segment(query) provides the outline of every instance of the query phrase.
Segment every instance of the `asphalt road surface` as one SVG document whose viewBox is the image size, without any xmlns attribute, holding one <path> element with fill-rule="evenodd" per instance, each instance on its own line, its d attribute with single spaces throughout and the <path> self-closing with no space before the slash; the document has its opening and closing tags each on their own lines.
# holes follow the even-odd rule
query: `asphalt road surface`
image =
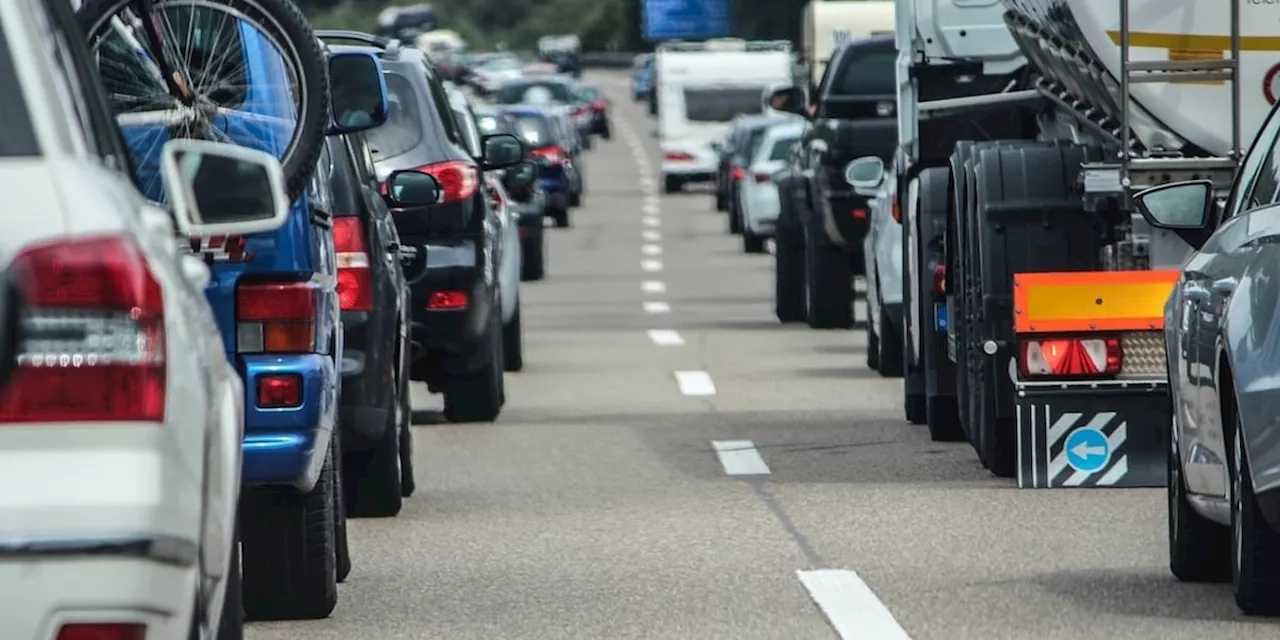
<svg viewBox="0 0 1280 640">
<path fill-rule="evenodd" d="M 772 257 L 744 254 L 706 192 L 657 197 L 659 161 L 651 119 L 630 99 L 625 75 L 592 75 L 613 98 L 617 136 L 589 153 L 586 196 L 569 230 L 549 229 L 548 279 L 522 285 L 526 370 L 507 376 L 508 404 L 496 425 L 428 425 L 415 427 L 418 492 L 397 519 L 351 522 L 353 569 L 330 620 L 252 625 L 247 636 L 255 640 L 396 639 L 735 639 L 980 640 L 1277 638 L 1280 623 L 1246 619 L 1235 610 L 1227 587 L 1178 584 L 1167 570 L 1164 490 L 1021 490 L 984 472 L 968 445 L 931 443 L 924 428 L 903 422 L 900 380 L 884 380 L 866 369 L 863 331 L 819 331 L 778 324 L 772 314 Z M 416 407 L 438 409 L 440 399 L 421 390 Z"/>
</svg>

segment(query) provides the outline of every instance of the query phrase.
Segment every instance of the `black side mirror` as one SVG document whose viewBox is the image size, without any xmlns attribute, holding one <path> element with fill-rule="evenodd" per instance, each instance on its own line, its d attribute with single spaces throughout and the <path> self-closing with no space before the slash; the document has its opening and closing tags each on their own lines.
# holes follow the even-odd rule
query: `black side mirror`
<svg viewBox="0 0 1280 640">
<path fill-rule="evenodd" d="M 1153 227 L 1172 231 L 1197 250 L 1212 236 L 1215 206 L 1212 181 L 1206 180 L 1193 180 L 1165 184 L 1149 188 L 1134 195 L 1134 200 L 1140 213 Z"/>
<path fill-rule="evenodd" d="M 381 63 L 376 56 L 360 52 L 331 53 L 328 60 L 330 83 L 330 95 L 333 121 L 328 131 L 330 135 L 365 131 L 385 124 L 389 116 L 388 105 L 388 96 Z"/>
<path fill-rule="evenodd" d="M 387 180 L 387 191 L 385 198 L 390 205 L 402 207 L 409 206 L 424 206 L 438 204 L 443 190 L 437 179 L 429 174 L 412 170 L 403 170 L 391 173 Z"/>
<path fill-rule="evenodd" d="M 807 99 L 805 90 L 798 86 L 779 88 L 769 94 L 766 106 L 777 110 L 807 117 Z"/>
<path fill-rule="evenodd" d="M 523 161 L 505 170 L 502 180 L 504 187 L 509 190 L 518 190 L 527 188 L 533 184 L 537 179 L 539 175 L 538 167 L 535 163 L 527 161 Z"/>
<path fill-rule="evenodd" d="M 7 383 L 18 367 L 17 358 L 21 348 L 23 331 L 22 318 L 25 305 L 25 299 L 21 288 L 11 273 L 5 273 L 0 278 L 0 387 Z"/>
<path fill-rule="evenodd" d="M 483 157 L 483 169 L 488 170 L 503 169 L 514 165 L 522 161 L 526 152 L 523 142 L 514 135 L 506 134 L 494 134 L 486 136 L 482 139 Z"/>
</svg>

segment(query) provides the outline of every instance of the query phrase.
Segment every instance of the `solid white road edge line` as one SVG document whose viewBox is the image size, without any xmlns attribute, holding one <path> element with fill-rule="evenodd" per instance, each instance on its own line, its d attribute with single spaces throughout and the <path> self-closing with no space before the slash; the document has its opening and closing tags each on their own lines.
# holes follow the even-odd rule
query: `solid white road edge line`
<svg viewBox="0 0 1280 640">
<path fill-rule="evenodd" d="M 643 303 L 643 308 L 646 313 L 656 314 L 661 313 L 668 313 L 672 310 L 668 303 L 659 301 L 647 301 Z"/>
<path fill-rule="evenodd" d="M 909 636 L 885 606 L 867 585 L 852 570 L 829 570 L 797 571 L 799 579 L 842 640 L 864 639 L 885 640 L 911 640 Z"/>
<path fill-rule="evenodd" d="M 661 281 L 645 281 L 640 284 L 643 293 L 662 293 L 666 291 L 665 283 Z"/>
<path fill-rule="evenodd" d="M 659 242 L 661 239 L 661 235 L 659 231 L 655 230 L 642 230 L 642 240 L 649 242 Z"/>
<path fill-rule="evenodd" d="M 704 371 L 676 371 L 675 376 L 680 390 L 683 395 L 690 396 L 711 396 L 716 394 L 716 390 L 713 382 L 709 374 Z"/>
<path fill-rule="evenodd" d="M 650 330 L 647 332 L 651 341 L 658 346 L 680 346 L 686 343 L 677 331 L 671 330 Z"/>
<path fill-rule="evenodd" d="M 662 247 L 656 244 L 648 244 L 642 245 L 641 250 L 642 254 L 649 256 L 656 256 L 662 254 Z"/>
<path fill-rule="evenodd" d="M 663 263 L 659 260 L 644 260 L 640 262 L 643 270 L 651 272 L 661 271 L 663 268 Z"/>
<path fill-rule="evenodd" d="M 748 440 L 737 440 L 733 441 L 712 441 L 711 443 L 726 475 L 736 476 L 749 475 L 771 475 L 771 471 L 752 442 Z"/>
</svg>

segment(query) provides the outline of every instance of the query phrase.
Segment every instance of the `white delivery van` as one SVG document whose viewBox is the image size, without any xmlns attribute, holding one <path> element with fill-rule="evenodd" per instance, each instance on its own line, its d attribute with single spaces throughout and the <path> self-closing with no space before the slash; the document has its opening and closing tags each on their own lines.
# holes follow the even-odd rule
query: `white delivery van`
<svg viewBox="0 0 1280 640">
<path fill-rule="evenodd" d="M 713 180 L 718 166 L 718 156 L 711 145 L 725 137 L 733 117 L 744 114 L 760 114 L 763 108 L 761 97 L 768 87 L 792 81 L 791 45 L 789 41 L 747 41 L 740 39 L 724 38 L 698 42 L 667 42 L 659 45 L 654 57 L 658 79 L 658 122 L 657 135 L 663 155 L 661 170 L 665 193 L 675 193 L 691 182 L 707 182 Z"/>
<path fill-rule="evenodd" d="M 864 38 L 882 33 L 891 34 L 895 32 L 895 4 L 893 0 L 870 0 L 860 1 L 838 0 L 813 0 L 805 6 L 803 17 L 803 43 L 802 58 L 810 73 L 810 85 L 817 85 L 834 51 L 846 41 Z"/>
</svg>

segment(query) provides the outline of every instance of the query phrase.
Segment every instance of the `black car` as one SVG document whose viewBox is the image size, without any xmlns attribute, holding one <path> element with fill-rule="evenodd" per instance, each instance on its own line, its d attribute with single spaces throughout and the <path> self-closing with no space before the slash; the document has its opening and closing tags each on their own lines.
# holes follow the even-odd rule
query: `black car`
<svg viewBox="0 0 1280 640">
<path fill-rule="evenodd" d="M 328 189 L 312 198 L 312 206 L 329 211 L 333 217 L 333 233 L 338 266 L 338 289 L 343 327 L 342 378 L 339 412 L 342 448 L 342 478 L 348 515 L 359 517 L 387 517 L 399 514 L 403 499 L 413 492 L 408 374 L 408 289 L 398 261 L 399 236 L 380 194 L 372 157 L 362 133 L 328 138 L 317 174 L 324 177 Z"/>
<path fill-rule="evenodd" d="M 529 170 L 535 172 L 530 180 L 516 173 L 524 167 L 503 170 L 503 184 L 512 200 L 511 206 L 517 215 L 522 249 L 521 279 L 526 281 L 541 280 L 545 273 L 545 219 L 548 206 L 548 195 L 537 179 L 539 156 L 530 148 L 526 155 Z M 477 126 L 482 134 L 504 133 L 519 136 L 521 130 L 512 116 L 495 107 L 487 107 L 474 109 Z"/>
<path fill-rule="evenodd" d="M 591 133 L 600 136 L 606 140 L 611 140 L 611 123 L 609 113 L 610 101 L 598 88 L 589 85 L 579 84 L 576 87 L 581 100 L 586 102 L 591 111 L 592 118 L 591 123 Z"/>
<path fill-rule="evenodd" d="M 361 41 L 363 46 L 346 48 L 372 51 L 382 58 L 390 102 L 388 123 L 366 134 L 380 187 L 391 206 L 391 214 L 400 238 L 401 262 L 410 291 L 410 379 L 425 382 L 433 393 L 444 393 L 444 416 L 452 422 L 486 422 L 496 419 L 505 400 L 503 340 L 504 336 L 497 272 L 502 249 L 501 240 L 493 231 L 501 226 L 492 208 L 492 196 L 481 173 L 520 163 L 525 149 L 517 138 L 500 134 L 469 142 L 455 118 L 443 82 L 423 52 L 366 34 L 320 31 L 321 39 Z M 441 185 L 442 195 L 434 204 L 411 204 L 399 197 L 386 183 L 406 172 L 430 176 Z M 397 184 L 412 184 L 411 178 L 401 178 Z"/>
</svg>

